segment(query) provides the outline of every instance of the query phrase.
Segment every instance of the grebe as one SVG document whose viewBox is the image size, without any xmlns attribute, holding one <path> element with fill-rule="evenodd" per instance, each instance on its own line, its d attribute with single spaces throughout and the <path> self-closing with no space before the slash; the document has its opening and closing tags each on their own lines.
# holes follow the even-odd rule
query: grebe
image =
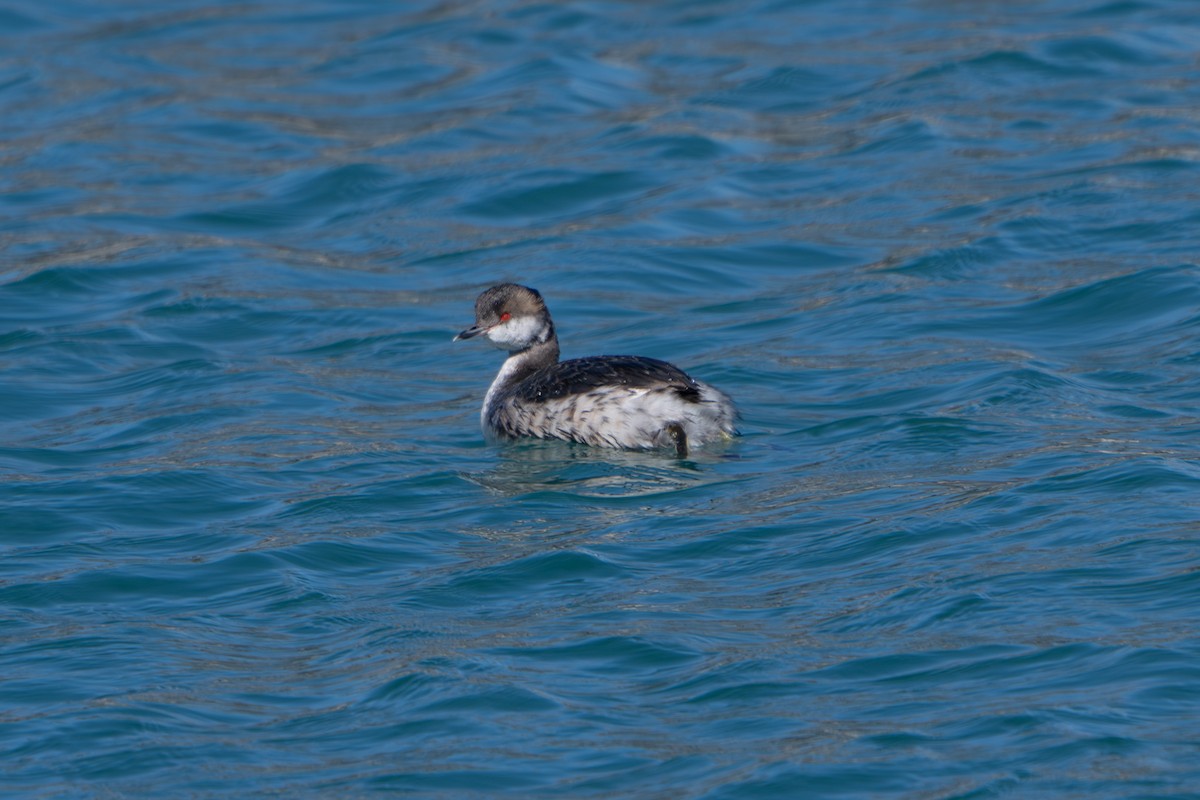
<svg viewBox="0 0 1200 800">
<path fill-rule="evenodd" d="M 454 342 L 484 335 L 509 354 L 485 396 L 480 416 L 484 433 L 494 438 L 556 438 L 599 446 L 634 449 L 673 447 L 678 457 L 686 456 L 690 447 L 734 436 L 737 412 L 729 397 L 665 361 L 637 356 L 601 356 L 559 361 L 559 346 L 552 319 L 540 294 L 534 289 L 510 283 L 493 286 L 480 294 L 475 305 L 475 324 L 455 336 Z"/>
</svg>

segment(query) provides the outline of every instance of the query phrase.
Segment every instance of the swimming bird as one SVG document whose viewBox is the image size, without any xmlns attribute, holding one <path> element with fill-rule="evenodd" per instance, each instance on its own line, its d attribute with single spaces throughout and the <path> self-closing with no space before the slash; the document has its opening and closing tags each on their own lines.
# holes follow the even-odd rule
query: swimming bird
<svg viewBox="0 0 1200 800">
<path fill-rule="evenodd" d="M 497 440 L 529 437 L 562 439 L 597 446 L 630 449 L 673 448 L 678 458 L 687 456 L 689 448 L 736 435 L 734 424 L 738 414 L 729 396 L 692 377 L 668 362 L 640 356 L 598 356 L 559 361 L 559 346 L 553 321 L 542 297 L 535 289 L 507 282 L 484 290 L 475 301 L 475 324 L 454 336 L 454 342 L 482 335 L 509 353 L 484 398 L 480 423 L 486 435 Z"/>
</svg>

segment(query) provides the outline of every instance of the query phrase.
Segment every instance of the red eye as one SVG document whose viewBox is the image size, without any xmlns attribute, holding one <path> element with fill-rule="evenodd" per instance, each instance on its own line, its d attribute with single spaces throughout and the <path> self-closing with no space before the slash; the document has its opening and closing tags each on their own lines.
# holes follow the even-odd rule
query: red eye
<svg viewBox="0 0 1200 800">
<path fill-rule="evenodd" d="M 507 321 L 511 318 L 511 314 L 507 312 L 503 312 L 499 318 L 502 323 Z"/>
</svg>

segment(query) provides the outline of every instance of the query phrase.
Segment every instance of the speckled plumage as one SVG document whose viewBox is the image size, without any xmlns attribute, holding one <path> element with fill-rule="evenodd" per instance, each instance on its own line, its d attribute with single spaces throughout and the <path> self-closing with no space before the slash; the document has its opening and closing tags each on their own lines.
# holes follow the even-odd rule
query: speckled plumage
<svg viewBox="0 0 1200 800">
<path fill-rule="evenodd" d="M 637 356 L 598 356 L 558 362 L 559 349 L 553 323 L 541 297 L 535 290 L 514 284 L 501 284 L 484 291 L 476 301 L 476 323 L 455 337 L 456 341 L 483 334 L 510 353 L 488 392 L 480 415 L 484 433 L 497 438 L 539 437 L 564 439 L 592 445 L 632 449 L 671 447 L 682 457 L 690 447 L 735 435 L 736 410 L 727 396 L 665 361 Z"/>
</svg>

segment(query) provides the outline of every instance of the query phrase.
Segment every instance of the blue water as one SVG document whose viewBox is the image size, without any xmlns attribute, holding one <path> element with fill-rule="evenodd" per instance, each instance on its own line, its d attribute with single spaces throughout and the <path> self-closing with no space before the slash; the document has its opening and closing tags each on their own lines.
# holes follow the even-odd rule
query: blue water
<svg viewBox="0 0 1200 800">
<path fill-rule="evenodd" d="M 0 12 L 0 792 L 6 797 L 138 797 L 1133 798 L 1200 797 L 1200 224 L 1200 15 L 1193 0 L 606 2 L 91 2 L 15 0 Z M 618 351 L 670 359 L 737 398 L 743 437 L 685 460 L 543 442 L 495 447 L 481 438 L 477 410 L 502 354 L 450 337 L 471 322 L 476 292 L 502 279 L 529 283 L 548 297 L 567 357 Z"/>
</svg>

